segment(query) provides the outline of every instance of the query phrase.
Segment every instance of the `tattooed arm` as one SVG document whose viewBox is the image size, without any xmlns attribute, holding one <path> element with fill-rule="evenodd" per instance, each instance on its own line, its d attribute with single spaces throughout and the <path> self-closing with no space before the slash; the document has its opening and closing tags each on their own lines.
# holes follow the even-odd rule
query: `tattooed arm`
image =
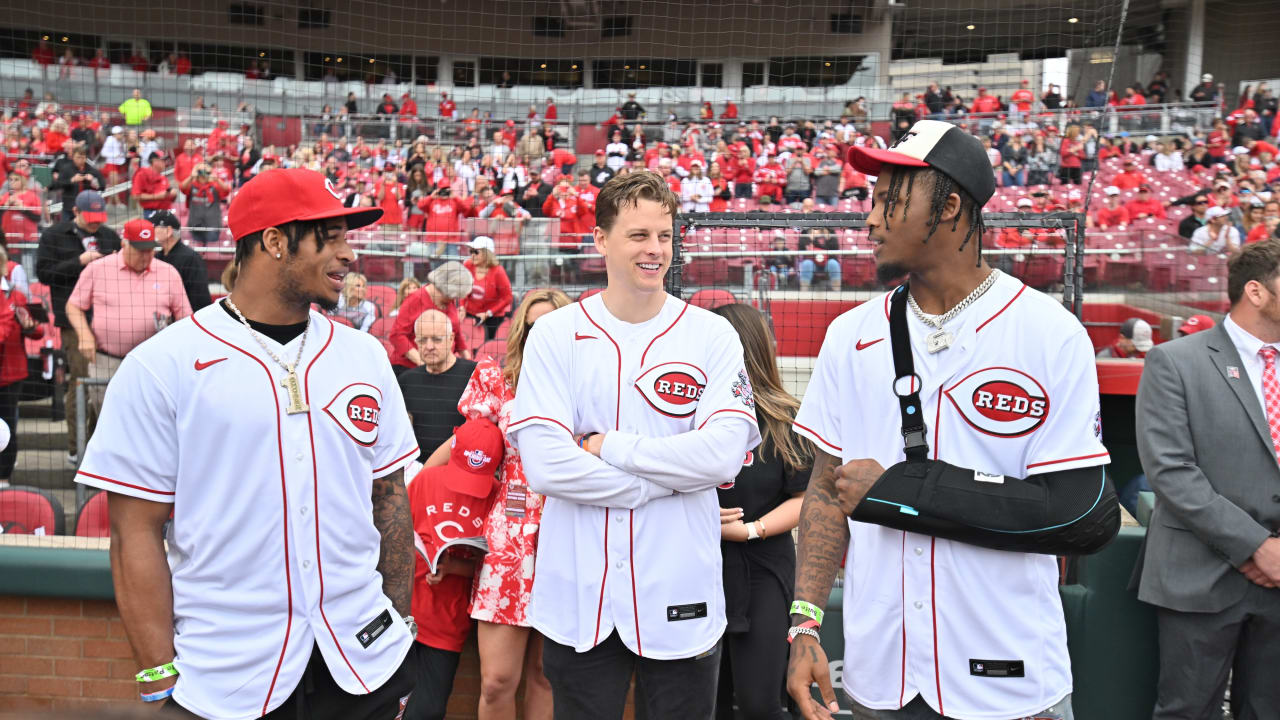
<svg viewBox="0 0 1280 720">
<path fill-rule="evenodd" d="M 809 484 L 805 494 L 800 516 L 795 591 L 795 599 L 824 608 L 829 597 L 836 572 L 847 549 L 850 536 L 845 514 L 840 505 L 837 487 L 838 458 L 817 450 Z M 830 679 L 829 667 L 824 650 L 815 638 L 805 635 L 797 635 L 792 645 L 787 674 L 787 689 L 797 704 L 805 720 L 825 720 L 838 710 Z M 824 704 L 813 701 L 810 688 L 816 681 Z M 808 618 L 793 614 L 792 625 L 799 625 Z M 841 632 L 840 627 L 834 627 L 828 632 Z"/>
<path fill-rule="evenodd" d="M 373 521 L 381 537 L 380 553 L 377 568 L 383 579 L 383 592 L 391 601 L 396 611 L 403 617 L 411 614 L 411 596 L 415 562 L 412 523 L 402 469 L 373 480 L 372 497 Z"/>
</svg>

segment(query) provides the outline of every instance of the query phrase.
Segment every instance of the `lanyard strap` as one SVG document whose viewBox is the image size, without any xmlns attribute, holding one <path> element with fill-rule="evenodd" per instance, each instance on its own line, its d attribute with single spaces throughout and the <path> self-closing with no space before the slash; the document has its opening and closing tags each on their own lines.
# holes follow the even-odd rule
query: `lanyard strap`
<svg viewBox="0 0 1280 720">
<path fill-rule="evenodd" d="M 892 391 L 898 398 L 901 414 L 901 430 L 904 441 L 905 454 L 908 460 L 917 462 L 926 460 L 928 455 L 927 431 L 919 394 L 922 384 L 920 377 L 915 372 L 906 316 L 908 284 L 904 283 L 894 291 L 891 299 L 889 322 L 890 338 L 895 374 Z M 903 379 L 908 381 L 906 394 L 901 391 Z"/>
</svg>

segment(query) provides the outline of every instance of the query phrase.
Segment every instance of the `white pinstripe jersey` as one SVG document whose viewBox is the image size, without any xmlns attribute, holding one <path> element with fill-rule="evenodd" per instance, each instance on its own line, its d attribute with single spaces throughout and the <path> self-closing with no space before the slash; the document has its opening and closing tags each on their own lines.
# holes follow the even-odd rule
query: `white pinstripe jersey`
<svg viewBox="0 0 1280 720">
<path fill-rule="evenodd" d="M 896 710 L 920 694 L 935 711 L 962 720 L 993 720 L 1029 716 L 1060 701 L 1072 688 L 1056 561 L 1050 556 L 997 551 L 849 520 L 851 536 L 845 569 L 843 686 L 854 699 L 871 708 Z M 932 355 L 925 351 L 925 337 L 933 331 L 908 311 L 908 324 L 930 445 L 930 457 L 986 473 L 1022 478 L 1035 473 L 1105 465 L 1110 459 L 1100 440 L 1099 392 L 1091 343 L 1082 325 L 1057 302 L 1006 275 L 945 327 L 957 337 L 951 348 Z M 840 315 L 829 327 L 794 428 L 842 462 L 870 457 L 886 468 L 904 459 L 899 404 L 890 386 L 894 377 L 886 294 Z M 1024 676 L 997 676 L 1004 663 L 1018 663 Z"/>
</svg>

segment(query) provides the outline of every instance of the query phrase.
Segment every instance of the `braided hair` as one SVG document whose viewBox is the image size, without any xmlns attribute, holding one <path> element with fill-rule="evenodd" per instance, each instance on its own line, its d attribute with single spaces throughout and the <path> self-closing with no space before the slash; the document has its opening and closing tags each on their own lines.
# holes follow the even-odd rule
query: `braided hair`
<svg viewBox="0 0 1280 720">
<path fill-rule="evenodd" d="M 962 215 L 969 219 L 969 228 L 959 248 L 962 252 L 971 239 L 975 239 L 980 263 L 981 259 L 981 238 L 985 229 L 982 217 L 982 209 L 968 191 L 956 184 L 951 177 L 933 167 L 910 168 L 900 165 L 891 176 L 886 194 L 886 205 L 884 213 L 885 229 L 889 229 L 890 217 L 894 214 L 898 200 L 902 199 L 904 215 L 908 211 L 912 190 L 917 178 L 921 176 L 931 181 L 932 191 L 930 210 L 929 232 L 923 240 L 926 244 L 938 228 L 950 194 L 955 193 L 960 197 L 960 207 L 953 221 L 952 232 L 957 230 Z M 905 182 L 905 195 L 901 194 Z"/>
</svg>

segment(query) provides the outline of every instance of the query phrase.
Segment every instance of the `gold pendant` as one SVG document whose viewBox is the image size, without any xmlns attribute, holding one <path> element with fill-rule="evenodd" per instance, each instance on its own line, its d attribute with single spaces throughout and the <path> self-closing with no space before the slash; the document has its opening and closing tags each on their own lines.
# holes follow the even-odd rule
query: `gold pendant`
<svg viewBox="0 0 1280 720">
<path fill-rule="evenodd" d="M 289 404 L 286 410 L 287 414 L 291 415 L 309 412 L 309 407 L 303 400 L 300 384 L 297 376 L 296 371 L 290 371 L 286 377 L 281 380 L 281 386 L 288 392 L 289 398 Z"/>
<path fill-rule="evenodd" d="M 938 329 L 937 331 L 927 336 L 927 351 L 932 354 L 935 354 L 950 347 L 954 339 L 950 333 L 942 329 Z"/>
</svg>

